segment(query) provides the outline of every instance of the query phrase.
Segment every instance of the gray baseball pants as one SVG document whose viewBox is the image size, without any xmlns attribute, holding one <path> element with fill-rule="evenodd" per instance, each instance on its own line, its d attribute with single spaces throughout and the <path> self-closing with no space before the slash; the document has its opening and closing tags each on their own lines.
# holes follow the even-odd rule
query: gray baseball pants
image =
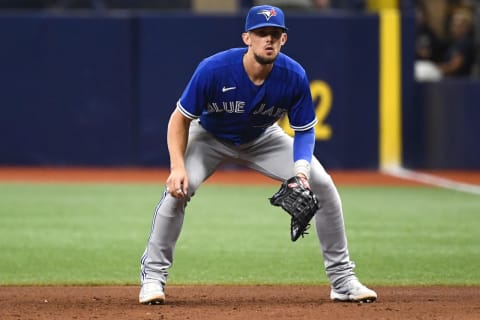
<svg viewBox="0 0 480 320">
<path fill-rule="evenodd" d="M 258 138 L 251 142 L 238 146 L 229 144 L 216 139 L 209 133 L 196 120 L 191 123 L 188 142 L 185 157 L 185 163 L 189 181 L 188 195 L 182 200 L 176 199 L 165 191 L 155 210 L 150 234 L 146 248 L 141 260 L 141 282 L 152 281 L 160 281 L 165 287 L 169 269 L 172 266 L 175 246 L 180 234 L 184 219 L 186 204 L 197 189 L 220 165 L 227 163 L 238 163 L 257 171 L 271 178 L 282 181 L 293 176 L 293 138 L 289 136 L 277 125 L 270 127 Z M 314 223 L 321 247 L 326 275 L 333 286 L 337 286 L 354 275 L 354 264 L 349 257 L 340 197 L 332 180 L 318 160 L 314 157 L 311 164 L 311 172 L 309 182 L 312 190 L 318 197 L 322 204 L 316 214 Z"/>
</svg>

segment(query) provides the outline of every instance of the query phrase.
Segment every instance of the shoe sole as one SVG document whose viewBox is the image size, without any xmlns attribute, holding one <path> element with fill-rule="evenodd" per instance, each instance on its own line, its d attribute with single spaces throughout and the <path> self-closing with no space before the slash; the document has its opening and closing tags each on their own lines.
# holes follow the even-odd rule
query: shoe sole
<svg viewBox="0 0 480 320">
<path fill-rule="evenodd" d="M 377 297 L 376 296 L 368 295 L 358 296 L 354 298 L 350 298 L 349 296 L 345 295 L 341 296 L 343 297 L 335 296 L 337 297 L 331 297 L 332 300 L 336 302 L 347 302 L 366 303 L 371 303 L 375 301 L 376 301 Z"/>
<path fill-rule="evenodd" d="M 141 304 L 148 305 L 161 305 L 165 304 L 165 296 L 163 295 L 156 295 L 158 296 L 151 297 L 147 299 L 143 300 L 139 300 L 140 305 Z"/>
</svg>

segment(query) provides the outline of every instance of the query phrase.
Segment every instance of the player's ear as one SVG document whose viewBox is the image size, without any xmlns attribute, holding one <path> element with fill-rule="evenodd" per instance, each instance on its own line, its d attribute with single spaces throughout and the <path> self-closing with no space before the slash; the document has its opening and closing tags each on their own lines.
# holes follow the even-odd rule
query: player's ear
<svg viewBox="0 0 480 320">
<path fill-rule="evenodd" d="M 245 45 L 250 46 L 251 43 L 249 34 L 248 32 L 244 32 L 243 34 L 242 32 L 242 39 Z"/>
<path fill-rule="evenodd" d="M 280 42 L 282 46 L 286 43 L 287 39 L 288 38 L 287 33 L 283 33 L 280 40 L 282 42 Z"/>
</svg>

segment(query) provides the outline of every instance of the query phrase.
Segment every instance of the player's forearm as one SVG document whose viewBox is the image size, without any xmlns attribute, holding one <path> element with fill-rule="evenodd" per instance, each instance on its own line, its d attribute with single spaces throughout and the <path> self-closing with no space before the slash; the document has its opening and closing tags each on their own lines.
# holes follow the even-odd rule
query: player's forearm
<svg viewBox="0 0 480 320">
<path fill-rule="evenodd" d="M 190 119 L 186 118 L 176 109 L 172 114 L 169 121 L 167 132 L 167 143 L 169 152 L 170 160 L 170 166 L 172 170 L 175 169 L 184 168 L 184 156 L 187 144 L 188 136 L 188 131 L 190 123 Z"/>
<path fill-rule="evenodd" d="M 294 147 L 293 145 L 294 153 L 293 155 L 294 159 L 294 166 L 293 170 L 295 175 L 301 175 L 308 179 L 310 174 L 310 163 L 312 159 L 314 150 L 315 140 L 314 129 L 312 128 L 308 130 L 300 132 L 296 132 L 294 138 Z"/>
</svg>

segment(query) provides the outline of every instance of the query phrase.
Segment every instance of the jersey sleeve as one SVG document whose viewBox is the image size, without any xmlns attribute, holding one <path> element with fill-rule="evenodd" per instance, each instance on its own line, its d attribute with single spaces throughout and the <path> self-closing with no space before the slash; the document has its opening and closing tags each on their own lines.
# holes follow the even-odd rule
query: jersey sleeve
<svg viewBox="0 0 480 320">
<path fill-rule="evenodd" d="M 180 98 L 177 103 L 177 107 L 180 112 L 186 117 L 193 120 L 198 118 L 202 114 L 204 107 L 206 103 L 206 94 L 208 91 L 207 86 L 211 81 L 209 73 L 207 70 L 205 61 L 204 61 L 198 65 L 198 66 L 184 90 Z"/>
<path fill-rule="evenodd" d="M 294 102 L 294 103 L 290 109 L 288 115 L 291 128 L 295 131 L 306 131 L 314 127 L 317 123 L 317 121 L 314 107 L 310 89 L 309 82 L 305 74 L 300 80 L 298 86 L 298 93 Z"/>
</svg>

